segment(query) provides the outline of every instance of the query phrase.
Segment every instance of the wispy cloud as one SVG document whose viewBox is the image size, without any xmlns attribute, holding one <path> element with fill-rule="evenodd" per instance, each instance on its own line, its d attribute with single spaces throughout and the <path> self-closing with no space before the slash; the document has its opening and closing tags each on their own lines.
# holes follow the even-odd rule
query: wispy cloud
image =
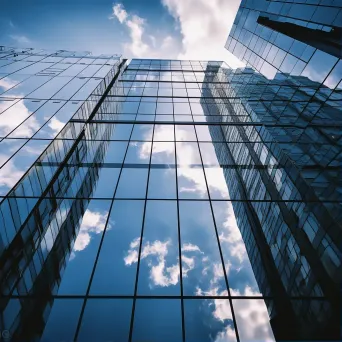
<svg viewBox="0 0 342 342">
<path fill-rule="evenodd" d="M 234 20 L 236 13 L 241 1 L 239 0 L 208 0 L 162 0 L 162 4 L 167 8 L 170 14 L 174 17 L 182 35 L 182 43 L 183 51 L 178 56 L 179 59 L 193 59 L 216 60 L 223 60 L 234 66 L 239 66 L 242 64 L 224 48 L 227 37 Z"/>
<path fill-rule="evenodd" d="M 65 122 L 63 122 L 54 117 L 52 117 L 48 124 L 48 125 L 52 130 L 53 131 L 52 135 L 54 136 L 60 132 L 65 125 Z"/>
<path fill-rule="evenodd" d="M 31 44 L 32 42 L 29 38 L 23 35 L 9 35 L 9 37 L 17 43 L 20 44 Z"/>
<path fill-rule="evenodd" d="M 88 246 L 91 241 L 92 235 L 99 234 L 103 232 L 105 228 L 106 224 L 106 220 L 109 212 L 105 212 L 93 211 L 89 209 L 85 213 L 82 220 L 81 226 L 74 245 L 73 250 L 70 256 L 70 260 L 75 258 L 77 252 L 84 250 Z M 109 222 L 107 229 L 111 229 L 111 225 Z"/>
<path fill-rule="evenodd" d="M 116 19 L 129 30 L 130 41 L 123 44 L 124 54 L 128 57 L 151 58 L 175 58 L 177 53 L 175 49 L 176 44 L 175 40 L 172 36 L 168 35 L 159 39 L 154 35 L 146 33 L 147 20 L 135 14 L 132 14 L 126 11 L 124 7 L 121 3 L 115 3 L 112 8 L 112 15 L 108 18 L 112 19 Z M 155 46 L 160 46 L 160 48 L 156 50 Z"/>
<path fill-rule="evenodd" d="M 124 45 L 124 52 L 128 57 L 149 58 L 167 58 L 213 60 L 223 60 L 233 67 L 244 66 L 239 60 L 224 48 L 226 40 L 241 0 L 233 0 L 229 1 L 221 0 L 213 0 L 209 1 L 203 0 L 160 0 L 165 8 L 175 20 L 174 30 L 175 34 L 169 34 L 162 37 L 157 37 L 146 32 L 148 23 L 146 19 L 134 14 L 128 13 L 121 3 L 117 3 L 113 5 L 111 19 L 116 19 L 129 30 L 130 42 Z"/>
<path fill-rule="evenodd" d="M 148 258 L 148 265 L 150 269 L 150 277 L 151 282 L 150 286 L 157 286 L 166 287 L 177 284 L 179 280 L 179 262 L 173 265 L 168 267 L 166 265 L 166 258 L 168 254 L 168 248 L 172 245 L 171 240 L 167 240 L 163 242 L 158 240 L 151 242 L 147 241 L 144 245 L 141 254 L 141 259 Z M 131 242 L 130 247 L 124 260 L 126 266 L 130 266 L 138 261 L 138 251 L 140 242 L 140 238 L 136 238 Z M 152 256 L 156 259 L 153 263 L 152 261 Z"/>
</svg>

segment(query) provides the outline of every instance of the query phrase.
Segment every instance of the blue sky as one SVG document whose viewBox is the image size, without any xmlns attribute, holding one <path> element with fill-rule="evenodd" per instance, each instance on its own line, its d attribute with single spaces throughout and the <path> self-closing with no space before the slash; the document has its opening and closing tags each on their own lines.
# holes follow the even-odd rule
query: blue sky
<svg viewBox="0 0 342 342">
<path fill-rule="evenodd" d="M 2 0 L 2 10 L 0 14 L 0 44 L 12 46 L 85 51 L 90 51 L 94 54 L 109 53 L 121 53 L 128 57 L 154 58 L 207 59 L 225 60 L 234 66 L 239 64 L 238 60 L 223 48 L 241 0 L 186 0 L 127 0 L 116 2 L 109 0 L 99 0 L 95 1 L 83 0 L 62 0 L 58 1 L 42 0 L 29 1 L 19 0 L 15 1 L 7 0 Z"/>
</svg>

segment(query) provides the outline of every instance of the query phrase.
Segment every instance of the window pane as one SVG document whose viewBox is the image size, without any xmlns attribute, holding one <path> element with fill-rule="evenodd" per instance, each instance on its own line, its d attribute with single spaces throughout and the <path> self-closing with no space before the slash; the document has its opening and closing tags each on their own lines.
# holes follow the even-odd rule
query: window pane
<svg viewBox="0 0 342 342">
<path fill-rule="evenodd" d="M 264 300 L 256 299 L 237 299 L 233 301 L 233 308 L 235 315 L 239 336 L 241 341 L 246 341 L 250 342 L 258 340 L 265 341 L 275 341 L 271 327 L 270 320 Z"/>
<path fill-rule="evenodd" d="M 58 293 L 60 295 L 85 295 L 88 287 L 91 273 L 93 269 L 101 238 L 106 225 L 106 222 L 110 205 L 110 201 L 104 201 L 92 200 L 83 216 L 76 240 L 65 271 L 62 280 Z"/>
<path fill-rule="evenodd" d="M 140 240 L 144 205 L 144 201 L 115 200 L 109 219 L 110 229 L 107 229 L 104 238 L 96 268 L 90 292 L 92 294 L 115 295 L 133 295 L 134 291 L 136 275 L 136 268 L 138 257 L 138 251 Z"/>
<path fill-rule="evenodd" d="M 137 299 L 135 310 L 133 333 L 133 341 L 143 341 L 158 342 L 162 341 L 173 342 L 178 342 L 182 341 L 181 312 L 180 300 L 156 299 Z"/>
<path fill-rule="evenodd" d="M 179 274 L 179 270 L 178 231 L 177 206 L 175 201 L 147 201 L 144 225 L 144 231 L 141 254 L 140 260 L 141 260 L 139 272 L 138 291 L 139 295 L 180 295 Z"/>
<path fill-rule="evenodd" d="M 57 340 L 62 341 L 73 341 L 76 330 L 83 302 L 83 299 L 55 299 L 46 325 L 41 339 L 43 341 L 53 341 Z"/>
<path fill-rule="evenodd" d="M 165 168 L 151 168 L 149 177 L 148 198 L 169 199 L 175 199 L 177 195 L 176 192 L 176 176 L 175 169 L 167 167 Z"/>
<path fill-rule="evenodd" d="M 195 299 L 197 300 L 185 300 L 184 303 L 185 327 L 186 337 L 186 341 L 194 342 L 203 341 L 211 341 L 214 336 L 216 341 L 232 342 L 237 341 L 232 316 L 229 300 L 226 299 L 202 300 Z"/>
<path fill-rule="evenodd" d="M 120 178 L 116 195 L 116 198 L 144 198 L 146 193 L 146 185 L 147 179 L 148 169 L 141 169 L 123 168 Z"/>
<path fill-rule="evenodd" d="M 227 295 L 227 291 L 216 235 L 209 202 L 205 201 L 183 201 L 179 203 L 181 236 L 182 260 L 183 290 L 185 295 L 200 295 L 204 296 L 211 295 Z"/>
</svg>

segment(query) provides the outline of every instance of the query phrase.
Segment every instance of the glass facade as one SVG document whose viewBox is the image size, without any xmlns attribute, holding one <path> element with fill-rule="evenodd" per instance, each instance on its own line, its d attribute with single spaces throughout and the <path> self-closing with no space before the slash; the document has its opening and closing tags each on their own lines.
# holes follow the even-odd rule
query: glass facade
<svg viewBox="0 0 342 342">
<path fill-rule="evenodd" d="M 340 190 L 337 178 L 341 136 L 332 118 L 340 119 L 340 109 L 329 101 L 314 112 L 298 110 L 308 103 L 307 96 L 318 84 L 304 76 L 269 79 L 249 68 L 234 71 L 222 62 L 135 59 L 129 62 L 117 56 L 94 56 L 63 51 L 51 52 L 3 48 L 0 52 L 0 120 L 1 138 L 0 269 L 0 330 L 5 340 L 24 341 L 257 341 L 331 339 L 339 333 L 339 286 L 341 270 L 339 243 L 341 236 Z M 326 93 L 322 90 L 314 93 L 318 101 Z"/>
<path fill-rule="evenodd" d="M 257 163 L 265 167 L 264 175 L 245 171 L 226 178 L 229 190 L 242 197 L 269 198 L 271 202 L 268 206 L 259 205 L 252 208 L 242 202 L 234 206 L 236 218 L 246 217 L 245 222 L 238 224 L 250 255 L 258 255 L 259 246 L 264 246 L 255 260 L 253 267 L 261 292 L 267 294 L 273 285 L 286 300 L 273 304 L 278 316 L 272 327 L 277 338 L 284 339 L 291 337 L 301 339 L 339 339 L 340 294 L 341 272 L 341 183 L 340 179 L 341 155 L 342 53 L 342 7 L 340 1 L 308 1 L 242 0 L 241 4 L 225 47 L 247 65 L 246 69 L 234 73 L 234 77 L 242 81 L 238 87 L 232 85 L 231 93 L 241 99 L 238 111 L 251 113 L 253 123 L 260 122 L 265 130 L 262 134 L 267 139 L 257 146 L 242 145 L 240 149 L 231 151 L 229 158 L 235 163 L 239 160 L 247 160 L 249 165 Z M 319 307 L 316 302 L 308 300 L 294 303 L 290 298 L 294 293 L 313 298 L 319 295 L 328 300 Z M 255 135 L 249 135 L 249 126 L 245 133 L 242 128 L 234 134 L 242 141 L 253 143 Z M 289 329 L 283 322 L 291 317 L 295 319 L 290 325 L 294 329 Z M 321 314 L 327 310 L 331 312 L 323 319 Z M 298 203 L 285 202 L 289 199 L 302 201 Z M 277 204 L 279 198 L 286 204 Z M 271 267 L 271 258 L 275 263 Z"/>
<path fill-rule="evenodd" d="M 341 58 L 342 54 L 342 5 L 340 1 L 320 0 L 305 1 L 275 0 L 242 0 L 241 4 L 225 46 L 231 52 L 248 65 L 270 78 L 274 78 L 276 74 L 280 72 L 296 76 L 302 75 L 316 82 L 321 83 L 330 88 L 341 90 L 342 66 Z"/>
</svg>

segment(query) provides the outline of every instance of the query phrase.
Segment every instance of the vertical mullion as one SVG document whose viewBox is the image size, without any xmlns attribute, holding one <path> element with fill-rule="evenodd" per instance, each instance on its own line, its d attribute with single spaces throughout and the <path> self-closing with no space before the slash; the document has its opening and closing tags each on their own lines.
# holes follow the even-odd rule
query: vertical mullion
<svg viewBox="0 0 342 342">
<path fill-rule="evenodd" d="M 184 306 L 183 289 L 182 268 L 181 242 L 180 223 L 179 201 L 178 188 L 178 172 L 177 167 L 178 169 L 177 160 L 177 146 L 176 142 L 177 140 L 175 127 L 176 123 L 174 111 L 174 107 L 173 106 L 174 133 L 174 139 L 175 161 L 175 166 L 176 188 L 177 210 L 178 232 L 178 239 L 179 257 L 180 279 L 181 301 L 181 307 L 182 329 L 182 336 L 183 342 L 185 341 L 185 323 Z M 173 101 L 172 104 L 173 105 Z"/>
</svg>

